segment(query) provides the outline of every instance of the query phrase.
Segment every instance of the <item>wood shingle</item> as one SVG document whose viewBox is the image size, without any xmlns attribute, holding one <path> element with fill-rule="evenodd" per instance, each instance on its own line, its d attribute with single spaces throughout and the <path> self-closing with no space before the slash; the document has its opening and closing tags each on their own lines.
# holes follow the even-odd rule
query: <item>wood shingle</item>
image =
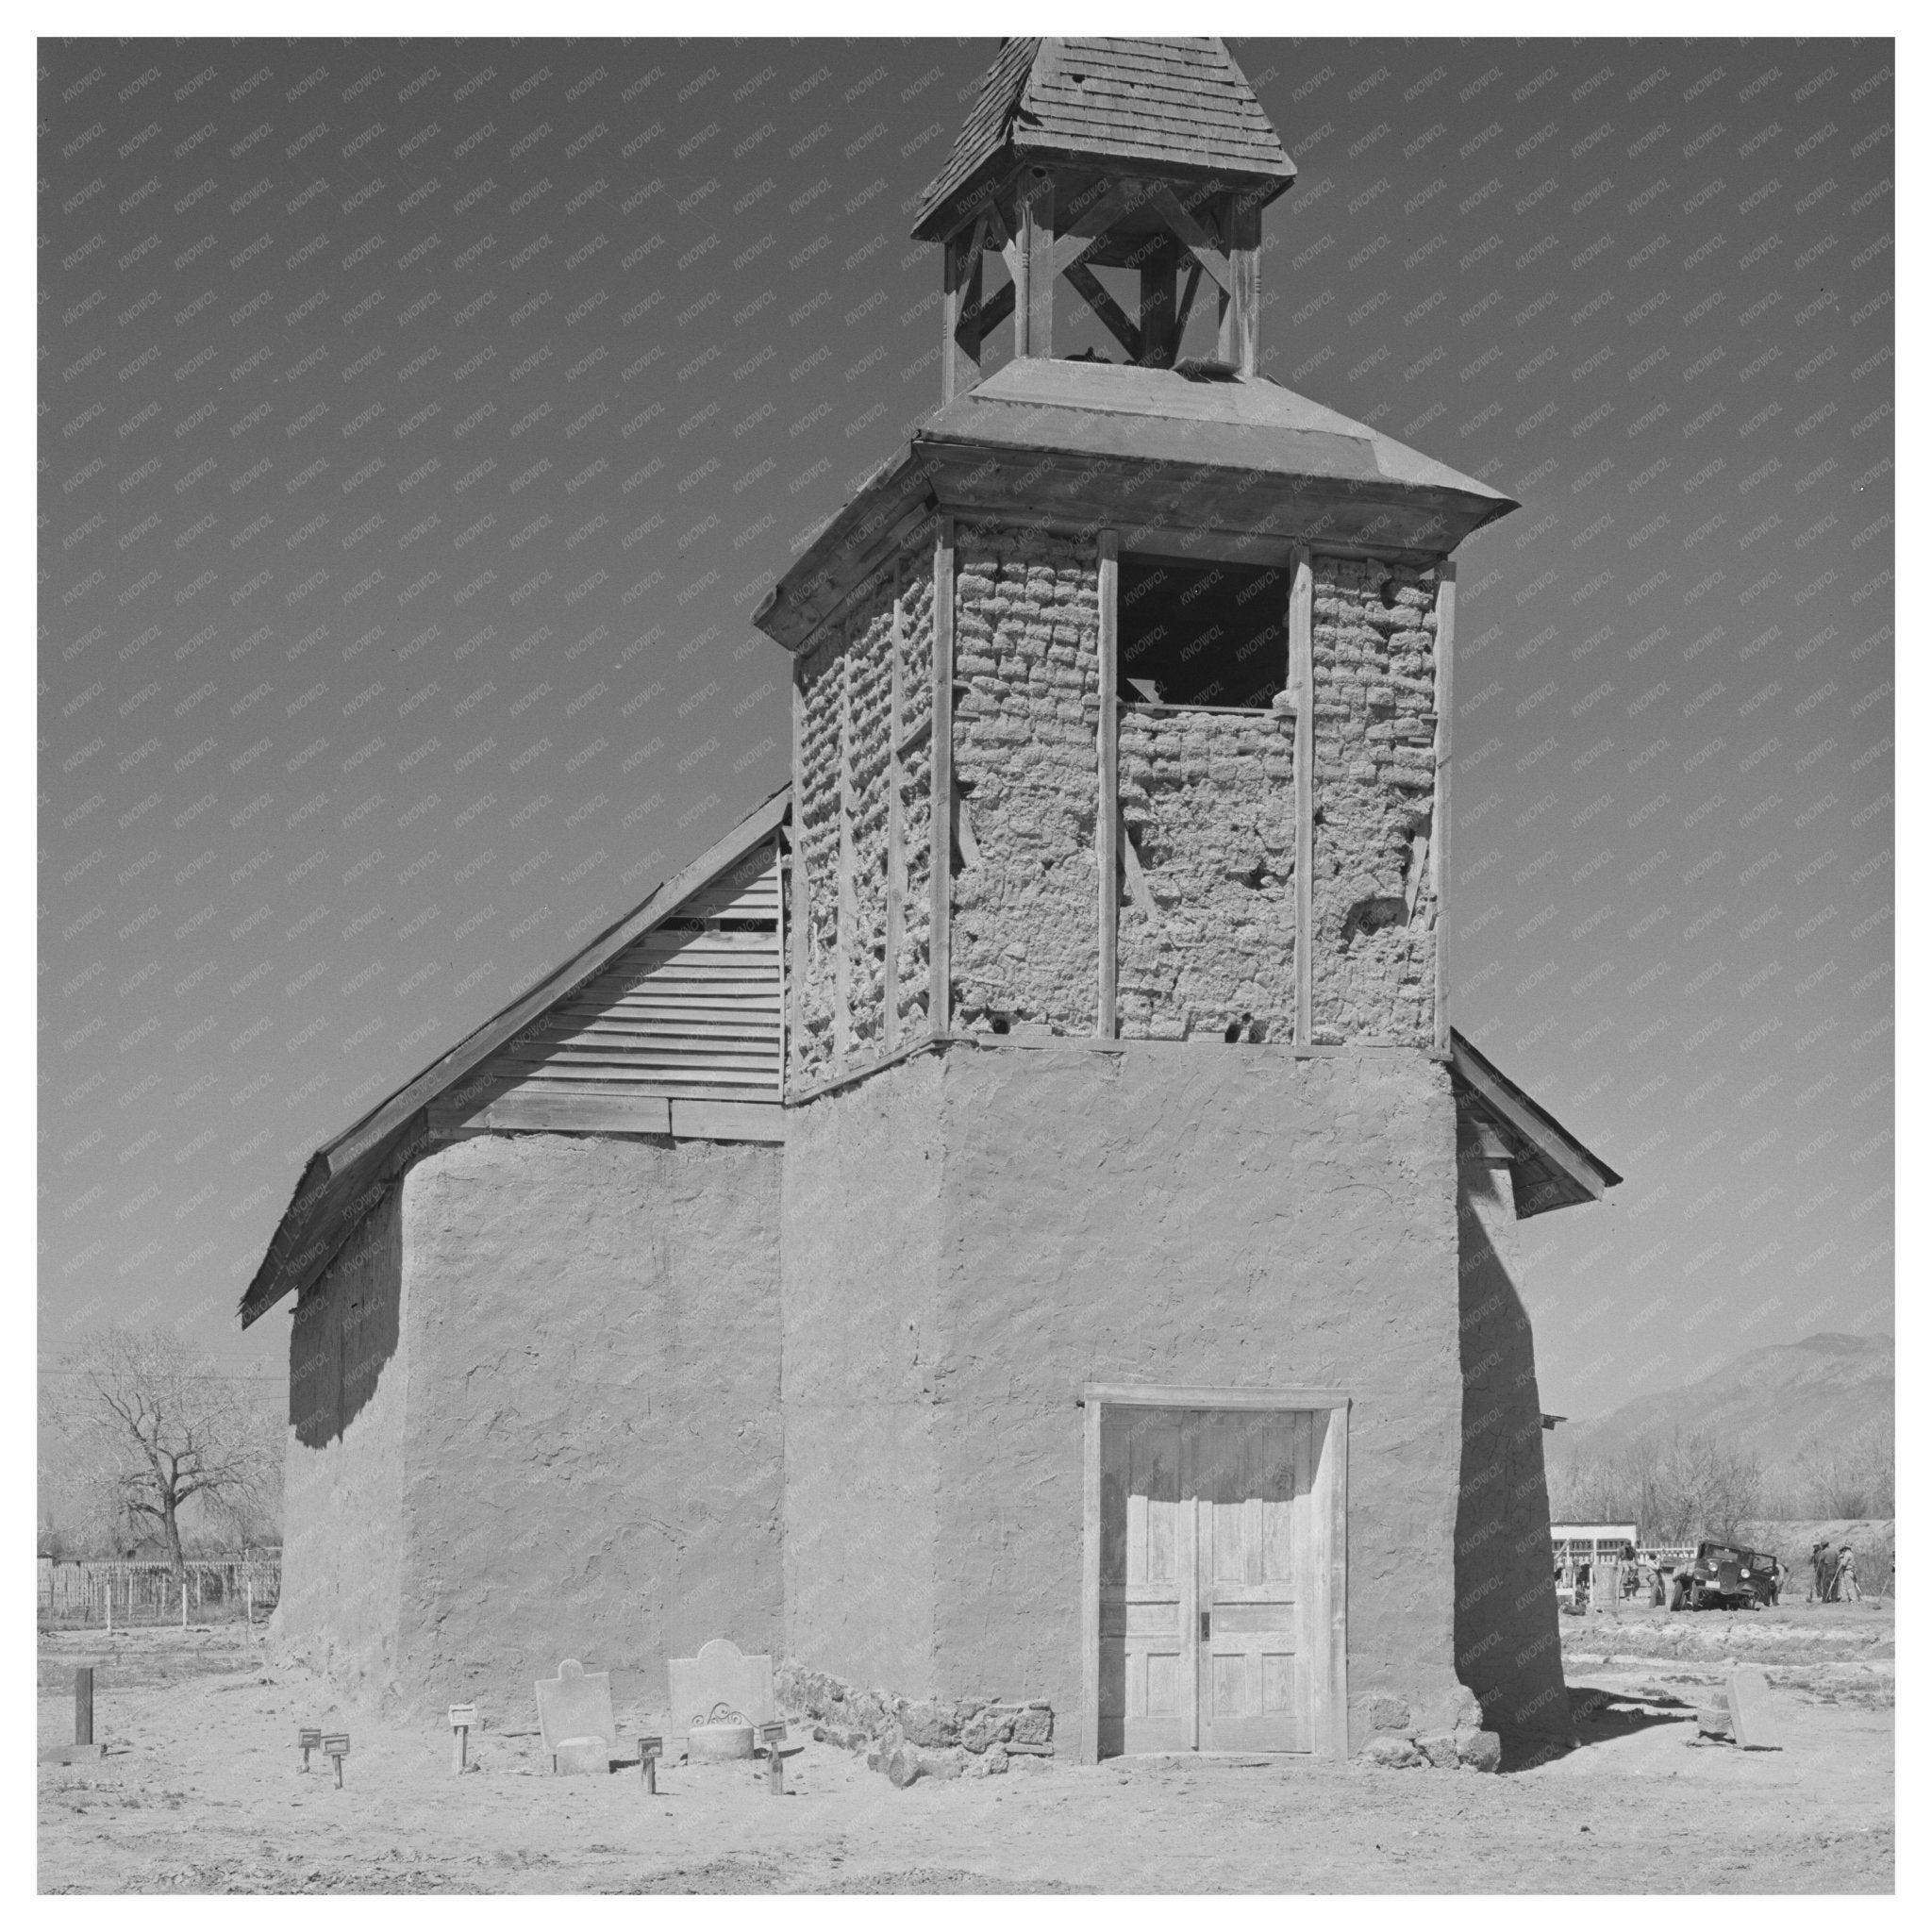
<svg viewBox="0 0 1932 1932">
<path fill-rule="evenodd" d="M 1270 199 L 1293 182 L 1295 167 L 1229 51 L 1219 39 L 1009 38 L 1002 45 L 945 167 L 921 195 L 913 233 L 919 239 L 940 239 L 956 225 L 991 176 L 1015 157 L 1075 158 L 1219 178 L 1230 186 L 1259 186 Z"/>
</svg>

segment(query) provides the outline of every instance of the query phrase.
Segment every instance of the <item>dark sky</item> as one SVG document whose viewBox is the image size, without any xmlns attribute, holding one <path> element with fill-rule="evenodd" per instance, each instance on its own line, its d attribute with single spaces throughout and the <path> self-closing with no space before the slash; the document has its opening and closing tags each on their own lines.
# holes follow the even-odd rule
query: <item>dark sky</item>
<svg viewBox="0 0 1932 1932">
<path fill-rule="evenodd" d="M 947 152 L 995 43 L 947 42 L 40 42 L 39 238 L 39 1234 L 42 1357 L 108 1318 L 171 1322 L 242 1368 L 279 1362 L 283 1315 L 239 1337 L 231 1313 L 307 1156 L 691 858 L 789 774 L 788 659 L 748 623 L 771 580 L 937 399 L 939 252 L 908 239 L 912 203 Z M 1267 216 L 1261 366 L 1272 376 L 1522 498 L 1524 508 L 1459 553 L 1454 1019 L 1626 1178 L 1610 1205 L 1524 1224 L 1545 1407 L 1587 1415 L 1761 1343 L 1892 1323 L 1892 49 L 1890 42 L 1238 42 L 1234 50 L 1301 171 Z M 1061 285 L 1058 344 L 1106 341 Z"/>
</svg>

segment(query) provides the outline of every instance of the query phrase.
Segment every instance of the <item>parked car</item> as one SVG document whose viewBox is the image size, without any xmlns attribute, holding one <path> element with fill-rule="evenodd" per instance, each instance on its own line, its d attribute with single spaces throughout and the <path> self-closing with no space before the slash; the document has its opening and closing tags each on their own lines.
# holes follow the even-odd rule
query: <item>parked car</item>
<svg viewBox="0 0 1932 1932">
<path fill-rule="evenodd" d="M 1776 1559 L 1773 1555 L 1713 1541 L 1700 1541 L 1692 1560 L 1674 1573 L 1669 1591 L 1669 1609 L 1758 1608 L 1774 1602 Z"/>
</svg>

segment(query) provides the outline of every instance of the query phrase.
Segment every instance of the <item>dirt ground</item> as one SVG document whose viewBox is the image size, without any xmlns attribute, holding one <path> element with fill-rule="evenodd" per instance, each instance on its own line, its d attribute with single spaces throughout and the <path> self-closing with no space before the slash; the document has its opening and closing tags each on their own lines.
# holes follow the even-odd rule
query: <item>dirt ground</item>
<svg viewBox="0 0 1932 1932">
<path fill-rule="evenodd" d="M 39 1725 L 43 1745 L 71 1739 L 73 1668 L 96 1663 L 95 1736 L 110 1747 L 99 1761 L 39 1769 L 39 1888 L 47 1892 L 1890 1892 L 1894 1885 L 1892 1607 L 1870 1602 L 1757 1613 L 1564 1618 L 1563 1639 L 1580 1748 L 1559 1759 L 1504 1775 L 1212 1758 L 1121 1760 L 1091 1769 L 1060 1764 L 897 1790 L 846 1751 L 815 1741 L 791 1761 L 784 1798 L 766 1791 L 763 1768 L 663 1765 L 654 1800 L 634 1767 L 607 1776 L 551 1776 L 535 1733 L 534 1707 L 472 1741 L 473 1774 L 453 1775 L 447 1729 L 384 1724 L 339 1707 L 304 1673 L 266 1664 L 237 1629 L 123 1633 L 109 1650 L 97 1633 L 42 1635 Z M 1723 1670 L 1733 1657 L 1765 1663 L 1784 1745 L 1771 1752 L 1696 1742 L 1695 1707 L 1719 1702 Z M 294 1740 L 301 1724 L 347 1729 L 353 1740 L 341 1791 L 325 1759 L 304 1775 Z"/>
</svg>

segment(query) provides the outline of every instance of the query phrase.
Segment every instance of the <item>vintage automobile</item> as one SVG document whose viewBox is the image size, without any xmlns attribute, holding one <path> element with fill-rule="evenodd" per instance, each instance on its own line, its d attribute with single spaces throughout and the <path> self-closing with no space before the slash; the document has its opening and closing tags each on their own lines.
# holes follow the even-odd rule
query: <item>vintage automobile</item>
<svg viewBox="0 0 1932 1932">
<path fill-rule="evenodd" d="M 1740 1609 L 1764 1607 L 1774 1602 L 1777 1562 L 1773 1555 L 1713 1541 L 1701 1541 L 1690 1563 L 1678 1569 L 1671 1579 L 1668 1603 L 1670 1610 L 1710 1608 Z"/>
</svg>

